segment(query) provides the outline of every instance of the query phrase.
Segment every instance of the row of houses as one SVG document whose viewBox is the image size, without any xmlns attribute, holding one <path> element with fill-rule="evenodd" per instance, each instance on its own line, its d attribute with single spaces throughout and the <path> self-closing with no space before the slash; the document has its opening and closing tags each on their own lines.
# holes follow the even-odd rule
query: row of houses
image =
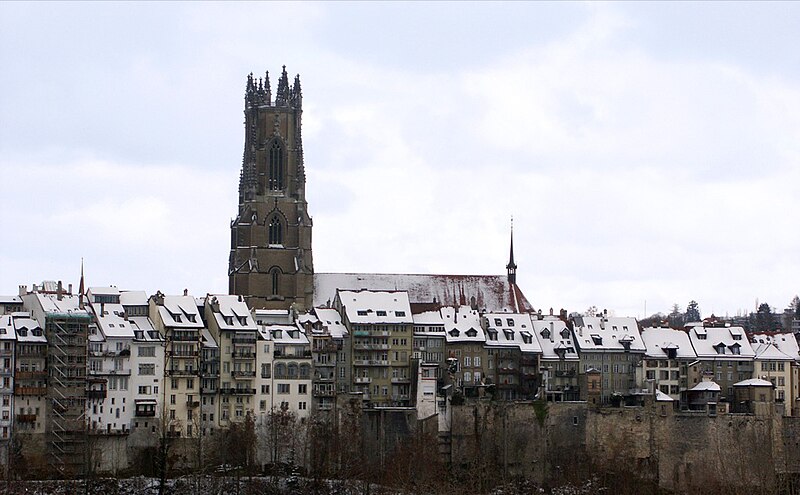
<svg viewBox="0 0 800 495">
<path fill-rule="evenodd" d="M 483 310 L 467 305 L 410 302 L 408 292 L 399 290 L 337 290 L 333 302 L 305 313 L 249 308 L 242 295 L 173 296 L 122 290 L 115 287 L 93 287 L 76 295 L 59 283 L 46 282 L 30 291 L 21 286 L 19 295 L 0 298 L 0 351 L 3 358 L 0 415 L 0 440 L 8 442 L 15 433 L 41 434 L 54 467 L 66 472 L 86 441 L 85 431 L 103 435 L 127 435 L 139 429 L 181 437 L 210 434 L 248 416 L 262 421 L 270 414 L 292 414 L 302 420 L 314 411 L 326 412 L 336 407 L 336 396 L 358 397 L 365 407 L 415 407 L 426 410 L 443 406 L 448 394 L 511 400 L 585 401 L 603 404 L 658 391 L 664 399 L 688 408 L 686 392 L 712 379 L 720 388 L 715 400 L 734 401 L 734 383 L 754 378 L 772 383 L 776 402 L 785 404 L 785 414 L 797 413 L 799 350 L 793 334 L 745 335 L 742 328 L 695 322 L 685 329 L 639 328 L 636 319 L 607 316 L 576 316 Z"/>
</svg>

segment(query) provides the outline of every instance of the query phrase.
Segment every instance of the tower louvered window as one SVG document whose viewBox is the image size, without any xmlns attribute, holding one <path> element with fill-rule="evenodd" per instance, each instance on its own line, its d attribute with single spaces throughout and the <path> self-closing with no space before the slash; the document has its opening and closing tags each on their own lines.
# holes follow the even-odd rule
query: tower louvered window
<svg viewBox="0 0 800 495">
<path fill-rule="evenodd" d="M 273 215 L 270 220 L 268 228 L 268 245 L 279 245 L 283 244 L 282 231 L 282 224 L 280 219 L 278 215 Z"/>
<path fill-rule="evenodd" d="M 280 291 L 279 289 L 280 277 L 280 269 L 276 267 L 270 271 L 271 279 L 271 295 L 279 295 Z"/>
<path fill-rule="evenodd" d="M 269 165 L 268 188 L 274 191 L 284 189 L 284 152 L 282 144 L 276 139 L 272 144 L 269 151 Z"/>
</svg>

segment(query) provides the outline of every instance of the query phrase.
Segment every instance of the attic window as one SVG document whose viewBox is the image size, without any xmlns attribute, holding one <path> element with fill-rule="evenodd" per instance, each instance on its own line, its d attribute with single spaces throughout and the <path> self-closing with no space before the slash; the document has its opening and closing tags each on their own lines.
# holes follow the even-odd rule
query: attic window
<svg viewBox="0 0 800 495">
<path fill-rule="evenodd" d="M 550 331 L 547 329 L 543 329 L 540 333 L 544 339 L 549 339 L 550 337 Z"/>
<path fill-rule="evenodd" d="M 495 327 L 496 326 L 502 326 L 502 319 L 500 318 L 494 318 Z"/>
<path fill-rule="evenodd" d="M 224 318 L 226 326 L 227 325 L 233 325 L 233 317 L 229 316 L 225 316 Z"/>
<path fill-rule="evenodd" d="M 368 312 L 364 310 L 361 310 L 357 311 L 358 316 L 367 316 Z"/>
<path fill-rule="evenodd" d="M 18 331 L 18 333 L 19 335 L 24 337 L 27 336 L 27 329 L 23 328 L 20 328 Z"/>
<path fill-rule="evenodd" d="M 245 316 L 243 316 L 238 318 L 240 325 L 244 326 L 247 325 L 247 317 Z"/>
<path fill-rule="evenodd" d="M 449 333 L 450 335 L 454 337 L 458 337 L 460 333 L 459 330 L 458 330 L 454 328 Z"/>
<path fill-rule="evenodd" d="M 741 346 L 738 344 L 734 344 L 728 347 L 730 348 L 731 354 L 738 355 L 742 354 L 741 353 Z"/>
<path fill-rule="evenodd" d="M 568 339 L 570 335 L 569 330 L 565 328 L 560 332 L 560 334 L 562 339 Z"/>
<path fill-rule="evenodd" d="M 174 314 L 173 316 L 172 314 L 173 319 L 176 323 L 180 323 L 182 322 L 181 317 L 182 316 L 178 314 Z"/>
<path fill-rule="evenodd" d="M 741 334 L 733 334 L 732 336 L 733 340 L 741 340 L 742 337 Z"/>
<path fill-rule="evenodd" d="M 514 333 L 512 330 L 508 329 L 503 329 L 503 331 L 507 340 L 513 340 L 514 338 Z"/>
<path fill-rule="evenodd" d="M 474 328 L 470 328 L 470 329 L 466 331 L 466 335 L 470 337 L 475 337 L 477 336 L 477 332 Z"/>
<path fill-rule="evenodd" d="M 702 333 L 697 333 L 696 335 L 699 341 L 700 340 L 706 340 L 707 336 L 706 334 Z"/>
<path fill-rule="evenodd" d="M 395 311 L 396 318 L 397 317 L 404 317 L 406 316 L 405 311 Z"/>
<path fill-rule="evenodd" d="M 592 330 L 593 329 L 593 325 L 591 324 L 589 324 L 588 327 L 588 329 Z"/>
<path fill-rule="evenodd" d="M 613 326 L 612 327 L 613 331 L 615 331 L 615 333 L 618 329 L 616 325 L 615 325 Z"/>
<path fill-rule="evenodd" d="M 387 315 L 386 311 L 382 310 L 378 310 L 377 312 L 376 310 L 376 315 L 379 316 L 383 316 L 383 317 L 387 316 Z"/>
<path fill-rule="evenodd" d="M 195 315 L 194 314 L 190 314 L 186 316 L 188 317 L 189 322 L 195 323 L 196 321 Z"/>
<path fill-rule="evenodd" d="M 521 335 L 525 344 L 531 344 L 532 342 L 532 336 L 530 333 L 526 332 L 521 332 Z"/>
<path fill-rule="evenodd" d="M 280 330 L 274 330 L 273 333 L 273 338 L 278 338 L 278 339 L 282 338 L 282 331 Z"/>
<path fill-rule="evenodd" d="M 6 329 L 4 328 L 0 328 L 0 334 L 5 335 L 6 333 Z"/>
<path fill-rule="evenodd" d="M 497 331 L 494 329 L 489 328 L 491 329 L 488 330 L 489 340 L 493 341 L 497 341 L 498 339 Z"/>
<path fill-rule="evenodd" d="M 593 340 L 594 345 L 602 345 L 602 338 L 601 336 L 596 334 L 592 334 L 591 336 L 592 342 Z"/>
<path fill-rule="evenodd" d="M 714 348 L 718 355 L 719 354 L 724 354 L 726 346 L 722 343 L 715 345 Z"/>
</svg>

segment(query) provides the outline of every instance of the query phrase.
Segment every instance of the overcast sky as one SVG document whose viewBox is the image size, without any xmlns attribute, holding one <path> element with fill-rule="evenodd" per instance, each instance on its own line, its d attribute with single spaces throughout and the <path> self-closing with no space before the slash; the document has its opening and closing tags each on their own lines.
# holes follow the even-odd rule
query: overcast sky
<svg viewBox="0 0 800 495">
<path fill-rule="evenodd" d="M 0 205 L 4 227 L 0 247 L 0 294 L 16 294 L 18 285 L 53 279 L 77 285 L 83 256 L 88 284 L 177 293 L 187 288 L 195 295 L 226 292 L 230 218 L 235 217 L 243 143 L 243 97 L 247 73 L 269 71 L 274 85 L 282 65 L 301 75 L 308 202 L 313 221 L 315 271 L 502 274 L 507 261 L 510 218 L 513 214 L 518 283 L 536 308 L 582 311 L 592 304 L 628 316 L 641 316 L 698 300 L 703 316 L 753 310 L 757 298 L 782 310 L 800 289 L 800 4 L 796 3 L 382 3 L 1 3 L 0 8 Z"/>
</svg>

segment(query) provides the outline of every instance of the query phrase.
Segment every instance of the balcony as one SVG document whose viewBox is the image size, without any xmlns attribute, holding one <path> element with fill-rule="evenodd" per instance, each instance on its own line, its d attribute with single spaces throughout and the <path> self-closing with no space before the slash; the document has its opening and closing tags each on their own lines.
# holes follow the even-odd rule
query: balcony
<svg viewBox="0 0 800 495">
<path fill-rule="evenodd" d="M 323 362 L 316 362 L 316 361 L 313 363 L 315 367 L 335 367 L 336 365 L 337 364 L 333 361 Z"/>
<path fill-rule="evenodd" d="M 20 386 L 16 386 L 15 389 L 15 395 L 22 396 L 42 396 L 46 395 L 46 387 L 38 387 Z"/>
<path fill-rule="evenodd" d="M 298 359 L 311 358 L 312 354 L 310 350 L 304 351 L 301 353 L 293 352 L 287 353 L 283 351 L 279 350 L 275 350 L 273 354 L 274 358 L 279 359 Z"/>
<path fill-rule="evenodd" d="M 15 379 L 20 380 L 32 380 L 47 379 L 47 371 L 17 371 L 15 374 Z"/>
<path fill-rule="evenodd" d="M 17 357 L 33 357 L 46 358 L 46 346 L 42 345 L 41 349 L 29 350 L 19 350 L 17 353 Z"/>
<path fill-rule="evenodd" d="M 255 378 L 256 374 L 256 372 L 254 371 L 250 371 L 234 370 L 230 373 L 235 379 L 250 378 Z"/>
<path fill-rule="evenodd" d="M 399 402 L 408 401 L 409 399 L 409 395 L 407 394 L 403 394 L 399 395 L 393 395 L 392 397 L 392 401 L 395 402 Z"/>
<path fill-rule="evenodd" d="M 329 382 L 333 382 L 335 378 L 334 377 L 333 375 L 321 376 L 323 375 L 318 375 L 314 376 L 313 381 L 318 382 L 325 382 L 325 383 Z"/>
<path fill-rule="evenodd" d="M 323 410 L 327 411 L 332 410 L 333 406 L 333 404 L 331 403 L 321 403 L 323 404 L 318 404 L 317 407 L 318 410 Z"/>
<path fill-rule="evenodd" d="M 396 384 L 404 384 L 412 382 L 410 381 L 412 380 L 408 377 L 395 377 L 391 378 L 391 383 Z"/>
<path fill-rule="evenodd" d="M 192 333 L 188 334 L 177 334 L 169 335 L 168 338 L 169 341 L 178 342 L 199 342 L 200 338 L 199 337 L 199 333 Z"/>
<path fill-rule="evenodd" d="M 387 344 L 354 344 L 353 347 L 356 350 L 389 350 L 390 346 Z"/>
<path fill-rule="evenodd" d="M 18 414 L 15 416 L 17 421 L 21 423 L 35 423 L 36 421 L 37 416 L 34 414 Z"/>
<path fill-rule="evenodd" d="M 107 389 L 90 389 L 86 391 L 86 397 L 89 399 L 94 399 L 101 400 L 107 398 Z"/>
<path fill-rule="evenodd" d="M 576 374 L 575 370 L 556 370 L 555 373 L 555 377 L 574 377 L 577 375 Z"/>
<path fill-rule="evenodd" d="M 255 334 L 251 336 L 236 336 L 232 338 L 233 343 L 236 344 L 248 344 L 255 345 L 256 341 L 256 336 Z"/>
<path fill-rule="evenodd" d="M 199 356 L 199 351 L 193 350 L 180 350 L 178 351 L 172 351 L 168 352 L 168 356 L 179 358 L 194 358 Z"/>
<path fill-rule="evenodd" d="M 233 359 L 255 359 L 256 355 L 255 356 L 255 352 L 249 351 L 234 351 L 232 354 Z"/>
<path fill-rule="evenodd" d="M 257 392 L 255 389 L 243 388 L 219 388 L 220 393 L 228 395 L 253 395 Z"/>
<path fill-rule="evenodd" d="M 389 366 L 389 360 L 353 360 L 353 366 Z"/>
<path fill-rule="evenodd" d="M 188 407 L 186 408 L 192 409 L 196 408 L 200 406 L 200 402 L 198 401 L 187 401 L 186 406 Z"/>
<path fill-rule="evenodd" d="M 314 390 L 313 392 L 313 396 L 318 397 L 334 397 L 335 395 L 335 391 L 333 390 Z"/>
<path fill-rule="evenodd" d="M 138 409 L 138 407 L 135 411 L 135 417 L 155 417 L 155 409 Z"/>
<path fill-rule="evenodd" d="M 166 371 L 169 376 L 198 376 L 198 371 L 196 370 L 184 370 L 174 369 L 170 369 Z"/>
<path fill-rule="evenodd" d="M 90 350 L 88 354 L 92 357 L 115 357 L 117 352 L 105 350 Z"/>
<path fill-rule="evenodd" d="M 372 382 L 372 379 L 369 377 L 356 377 L 352 380 L 357 384 L 368 384 Z"/>
</svg>

